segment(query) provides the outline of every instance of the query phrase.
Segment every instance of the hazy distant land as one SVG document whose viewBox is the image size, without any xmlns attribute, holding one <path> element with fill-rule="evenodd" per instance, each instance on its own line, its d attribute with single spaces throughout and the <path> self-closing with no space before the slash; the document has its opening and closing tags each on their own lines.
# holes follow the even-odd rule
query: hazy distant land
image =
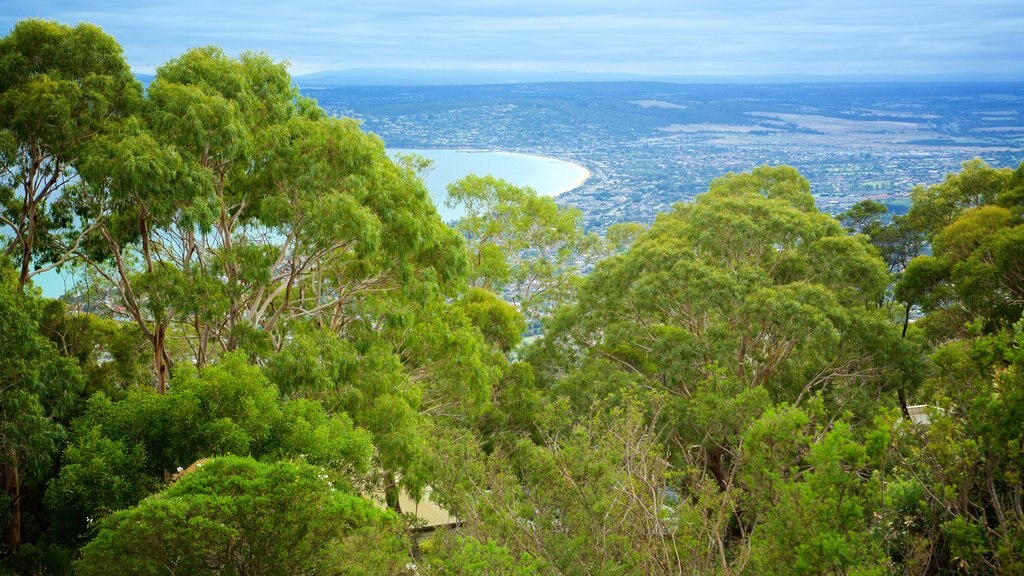
<svg viewBox="0 0 1024 576">
<path fill-rule="evenodd" d="M 343 86 L 302 88 L 333 114 L 359 118 L 367 130 L 379 134 L 390 147 L 505 150 L 567 159 L 586 167 L 592 175 L 583 186 L 559 196 L 559 201 L 581 207 L 590 226 L 598 228 L 623 220 L 650 221 L 656 213 L 706 190 L 709 181 L 728 172 L 745 171 L 762 164 L 792 164 L 810 180 L 821 209 L 835 212 L 869 196 L 902 210 L 913 185 L 938 182 L 968 159 L 980 157 L 992 165 L 1016 167 L 1024 157 L 1024 83 L 893 83 L 685 84 L 645 82 L 578 82 L 460 86 Z"/>
</svg>

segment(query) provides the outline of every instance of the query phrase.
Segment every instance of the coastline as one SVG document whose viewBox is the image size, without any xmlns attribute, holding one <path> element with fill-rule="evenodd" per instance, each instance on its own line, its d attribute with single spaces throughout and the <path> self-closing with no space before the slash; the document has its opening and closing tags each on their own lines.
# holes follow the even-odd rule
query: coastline
<svg viewBox="0 0 1024 576">
<path fill-rule="evenodd" d="M 480 153 L 527 157 L 557 162 L 569 165 L 578 171 L 580 175 L 571 186 L 550 194 L 543 194 L 550 197 L 556 197 L 575 190 L 581 187 L 591 178 L 592 174 L 588 168 L 576 161 L 542 154 L 495 149 L 454 148 L 434 147 L 422 147 L 420 148 L 399 148 L 393 149 L 394 152 L 407 153 L 413 153 L 417 150 L 465 153 Z"/>
</svg>

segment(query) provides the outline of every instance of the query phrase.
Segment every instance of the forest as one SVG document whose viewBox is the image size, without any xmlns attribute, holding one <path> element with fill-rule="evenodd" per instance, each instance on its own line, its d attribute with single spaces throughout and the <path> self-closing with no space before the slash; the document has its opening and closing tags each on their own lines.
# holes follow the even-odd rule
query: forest
<svg viewBox="0 0 1024 576">
<path fill-rule="evenodd" d="M 915 187 L 905 216 L 867 199 L 835 218 L 818 210 L 807 180 L 789 166 L 764 166 L 714 179 L 706 192 L 644 224 L 614 224 L 601 236 L 585 231 L 581 212 L 489 176 L 467 177 L 448 191 L 466 215 L 451 227 L 442 222 L 422 183 L 423 159 L 388 156 L 381 140 L 298 93 L 285 65 L 257 52 L 233 57 L 215 47 L 194 48 L 162 65 L 146 88 L 134 77 L 117 42 L 96 26 L 25 19 L 0 40 L 0 467 L 0 574 L 445 575 L 1024 574 L 1024 163 L 1014 171 L 973 160 L 941 182 Z M 400 502 L 428 495 L 458 520 L 430 527 Z M 79 281 L 60 299 L 44 298 L 35 282 L 55 270 L 74 270 Z M 543 326 L 541 335 L 523 338 L 529 326 Z"/>
</svg>

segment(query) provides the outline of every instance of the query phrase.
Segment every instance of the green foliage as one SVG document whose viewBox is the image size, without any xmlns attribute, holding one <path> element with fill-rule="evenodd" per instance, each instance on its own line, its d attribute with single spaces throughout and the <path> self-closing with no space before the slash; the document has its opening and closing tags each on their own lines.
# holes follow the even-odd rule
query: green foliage
<svg viewBox="0 0 1024 576">
<path fill-rule="evenodd" d="M 462 277 L 466 260 L 457 234 L 443 225 L 423 186 L 410 168 L 392 163 L 378 139 L 361 131 L 355 121 L 329 118 L 313 101 L 298 96 L 284 65 L 252 52 L 233 59 L 216 47 L 195 48 L 161 66 L 147 92 L 141 114 L 98 142 L 82 167 L 86 186 L 76 208 L 94 219 L 96 232 L 88 238 L 90 264 L 97 270 L 107 267 L 106 279 L 152 347 L 159 390 L 164 388 L 169 367 L 180 358 L 168 348 L 168 332 L 185 340 L 196 365 L 204 365 L 220 353 L 244 347 L 253 359 L 265 359 L 285 345 L 294 321 L 300 318 L 337 332 L 362 314 L 361 305 L 374 293 L 399 289 L 416 280 L 449 291 Z"/>
<path fill-rule="evenodd" d="M 86 381 L 83 397 L 87 397 L 100 390 L 112 398 L 118 398 L 131 388 L 151 385 L 152 377 L 146 347 L 137 326 L 87 313 L 72 312 L 64 302 L 53 300 L 43 303 L 40 327 L 44 334 L 55 344 L 62 355 L 75 359 L 83 371 Z M 83 407 L 77 406 L 73 415 L 77 416 Z"/>
<path fill-rule="evenodd" d="M 492 403 L 479 419 L 477 425 L 482 435 L 483 447 L 489 452 L 493 450 L 497 444 L 513 444 L 522 436 L 530 437 L 539 442 L 542 428 L 541 415 L 545 398 L 542 391 L 536 385 L 533 368 L 530 364 L 521 361 L 510 364 L 500 380 L 494 387 Z"/>
<path fill-rule="evenodd" d="M 598 252 L 598 238 L 582 230 L 582 214 L 579 210 L 558 207 L 552 198 L 540 196 L 533 189 L 517 187 L 499 179 L 470 175 L 449 186 L 447 206 L 460 207 L 466 212 L 454 228 L 465 237 L 469 264 L 468 282 L 471 286 L 510 294 L 512 300 L 528 319 L 534 320 L 572 296 L 581 267 Z"/>
<path fill-rule="evenodd" d="M 849 403 L 866 412 L 877 393 L 902 371 L 898 360 L 907 348 L 877 304 L 887 285 L 885 269 L 863 237 L 847 237 L 835 221 L 815 210 L 805 181 L 791 169 L 762 167 L 749 174 L 733 175 L 714 181 L 708 193 L 662 217 L 623 254 L 602 261 L 587 279 L 577 304 L 550 323 L 545 346 L 560 348 L 545 353 L 555 363 L 543 366 L 542 375 L 578 370 L 604 376 L 587 380 L 610 382 L 610 373 L 621 371 L 639 385 L 660 388 L 676 397 L 685 419 L 692 422 L 704 387 L 716 398 L 761 386 L 769 394 L 759 402 L 798 401 L 821 389 L 829 402 Z M 742 428 L 743 424 L 724 416 L 721 420 Z M 683 443 L 701 441 L 703 431 Z"/>
<path fill-rule="evenodd" d="M 427 575 L 466 576 L 528 576 L 544 574 L 543 565 L 539 560 L 518 558 L 506 548 L 491 541 L 481 542 L 472 538 L 458 537 L 451 539 L 446 539 L 441 535 L 422 547 L 427 548 L 422 561 L 417 564 L 417 572 Z"/>
<path fill-rule="evenodd" d="M 854 205 L 847 211 L 839 215 L 838 219 L 850 232 L 867 236 L 871 244 L 878 250 L 879 254 L 886 263 L 890 274 L 897 274 L 903 271 L 912 259 L 923 252 L 925 240 L 925 232 L 915 225 L 915 220 L 907 216 L 889 217 L 888 210 L 884 205 L 872 200 L 864 200 Z"/>
<path fill-rule="evenodd" d="M 922 256 L 912 261 L 896 287 L 896 295 L 909 306 L 916 305 L 929 315 L 922 324 L 931 338 L 940 341 L 952 335 L 965 336 L 964 325 L 980 320 L 986 332 L 1008 327 L 1024 313 L 1024 267 L 1024 222 L 1019 211 L 1012 211 L 1015 186 L 1011 171 L 994 169 L 977 160 L 966 164 L 963 173 L 949 176 L 943 184 L 915 191 L 915 203 L 910 216 L 931 223 L 925 228 L 932 243 L 932 256 Z"/>
<path fill-rule="evenodd" d="M 10 242 L 9 253 L 15 254 L 21 286 L 40 269 L 63 263 L 72 255 L 87 225 L 75 221 L 70 200 L 74 197 L 71 176 L 88 154 L 92 141 L 113 129 L 125 116 L 134 112 L 141 102 L 141 87 L 131 73 L 118 44 L 94 25 L 82 24 L 72 27 L 49 21 L 31 19 L 18 22 L 8 35 L 0 39 L 0 191 L 0 209 Z"/>
<path fill-rule="evenodd" d="M 813 424 L 809 415 L 798 408 L 783 407 L 768 411 L 750 427 L 746 434 L 740 478 L 749 489 L 749 501 L 758 516 L 758 522 L 751 536 L 751 561 L 754 572 L 780 574 L 819 574 L 828 573 L 887 574 L 887 568 L 880 540 L 874 529 L 874 519 L 880 507 L 882 491 L 877 462 L 872 462 L 866 446 L 873 444 L 884 448 L 887 443 L 885 430 L 876 431 L 867 443 L 858 442 L 848 424 L 840 422 L 827 431 Z"/>
<path fill-rule="evenodd" d="M 404 547 L 398 535 L 395 515 L 377 509 L 368 501 L 335 488 L 321 469 L 306 464 L 283 462 L 264 464 L 245 458 L 227 457 L 210 460 L 163 492 L 141 502 L 137 507 L 113 514 L 103 521 L 98 536 L 84 548 L 82 559 L 75 565 L 77 574 L 151 574 L 168 571 L 177 574 L 393 574 L 404 562 Z"/>
<path fill-rule="evenodd" d="M 669 496 L 662 484 L 667 464 L 660 456 L 651 421 L 636 404 L 626 408 L 610 410 L 556 438 L 548 438 L 540 445 L 524 440 L 488 456 L 475 453 L 455 441 L 437 449 L 450 454 L 436 464 L 451 491 L 434 495 L 442 497 L 469 525 L 476 540 L 497 543 L 495 569 L 524 569 L 523 560 L 533 558 L 541 573 L 576 574 L 658 574 L 679 573 L 676 554 L 684 554 L 669 537 L 662 508 Z M 508 547 L 511 558 L 500 550 Z"/>
<path fill-rule="evenodd" d="M 4 545 L 16 550 L 22 541 L 20 535 L 24 524 L 22 510 L 26 501 L 24 491 L 30 486 L 35 490 L 44 484 L 64 435 L 62 420 L 68 416 L 84 386 L 84 378 L 75 361 L 61 355 L 52 343 L 41 334 L 39 327 L 41 304 L 35 297 L 20 290 L 10 268 L 0 259 L 0 473 L 4 480 L 4 490 L 0 494 L 0 529 L 5 534 Z"/>
<path fill-rule="evenodd" d="M 300 458 L 329 470 L 337 483 L 354 483 L 354 476 L 368 472 L 371 449 L 370 434 L 355 427 L 346 414 L 328 415 L 320 404 L 306 401 L 283 401 L 259 368 L 248 364 L 242 354 L 232 354 L 202 369 L 184 368 L 175 375 L 169 393 L 161 396 L 150 389 L 133 389 L 116 403 L 101 393 L 89 399 L 84 415 L 74 422 L 73 439 L 64 452 L 63 465 L 47 491 L 47 503 L 57 522 L 60 538 L 72 542 L 91 534 L 93 523 L 110 512 L 135 503 L 175 471 L 185 468 L 201 458 L 227 454 L 248 455 L 264 459 Z"/>
<path fill-rule="evenodd" d="M 272 358 L 267 367 L 268 376 L 287 396 L 316 399 L 331 410 L 344 413 L 372 434 L 376 464 L 385 471 L 400 471 L 407 486 L 416 494 L 422 487 L 423 479 L 418 476 L 422 455 L 421 419 L 417 411 L 422 392 L 404 372 L 400 359 L 378 343 L 366 345 L 361 349 L 334 334 L 320 330 L 297 335 L 280 353 Z"/>
<path fill-rule="evenodd" d="M 146 473 L 145 449 L 140 444 L 127 444 L 125 440 L 113 440 L 102 435 L 100 427 L 93 427 L 79 433 L 63 453 L 60 474 L 51 484 L 46 493 L 46 506 L 54 512 L 51 516 L 51 534 L 68 544 L 83 545 L 87 536 L 92 536 L 96 521 L 112 512 L 130 507 L 153 491 L 157 485 L 156 478 Z"/>
<path fill-rule="evenodd" d="M 510 353 L 520 342 L 522 334 L 526 328 L 525 320 L 515 307 L 505 302 L 492 293 L 480 288 L 472 288 L 460 299 L 459 304 L 475 327 L 479 329 L 489 344 L 506 354 Z"/>
<path fill-rule="evenodd" d="M 909 215 L 892 217 L 877 201 L 859 202 L 835 220 L 817 210 L 808 182 L 791 166 L 763 167 L 717 179 L 692 203 L 678 204 L 651 225 L 613 224 L 603 240 L 582 230 L 580 212 L 499 179 L 471 176 L 450 187 L 450 204 L 466 211 L 454 230 L 443 225 L 421 181 L 422 159 L 390 159 L 380 140 L 298 94 L 284 64 L 254 52 L 232 57 L 217 47 L 197 47 L 164 64 L 144 94 L 114 41 L 94 26 L 27 20 L 0 40 L 0 215 L 8 228 L 6 252 L 18 268 L 0 265 L 0 521 L 6 533 L 2 571 L 67 572 L 74 556 L 81 574 L 395 574 L 415 565 L 423 574 L 1011 574 L 1024 572 L 1024 437 L 1024 163 L 1014 172 L 973 160 L 939 184 L 914 189 Z M 354 495 L 357 486 L 398 508 L 400 489 L 417 497 L 429 484 L 433 498 L 460 519 L 460 530 L 423 539 L 411 559 L 398 517 Z M 86 270 L 88 282 L 64 303 L 40 301 L 29 278 L 63 264 Z M 892 392 L 924 405 L 896 411 Z M 29 544 L 15 552 L 20 525 Z"/>
<path fill-rule="evenodd" d="M 845 212 L 838 215 L 838 219 L 843 226 L 853 233 L 870 235 L 874 230 L 883 225 L 883 217 L 887 214 L 888 209 L 885 205 L 873 200 L 863 200 L 853 205 Z"/>
<path fill-rule="evenodd" d="M 1021 510 L 1016 504 L 1024 476 L 1024 433 L 1019 423 L 1024 416 L 1024 339 L 1021 335 L 1024 320 L 1011 329 L 947 343 L 932 354 L 937 368 L 925 384 L 926 401 L 932 406 L 929 425 L 919 433 L 899 435 L 902 458 L 900 465 L 907 473 L 918 496 L 903 506 L 902 521 L 909 527 L 903 541 L 905 560 L 911 568 L 930 562 L 974 574 L 1013 573 L 1022 566 L 1021 541 L 1023 535 Z"/>
<path fill-rule="evenodd" d="M 715 181 L 707 194 L 662 216 L 624 252 L 605 259 L 583 283 L 578 302 L 552 317 L 543 340 L 524 351 L 538 378 L 510 389 L 509 409 L 527 406 L 539 429 L 517 428 L 537 442 L 513 442 L 492 429 L 517 430 L 510 417 L 489 419 L 490 450 L 482 474 L 491 491 L 487 501 L 463 505 L 476 510 L 489 538 L 504 533 L 499 543 L 541 557 L 564 573 L 575 573 L 560 554 L 575 557 L 591 573 L 717 573 L 750 570 L 760 573 L 886 573 L 889 562 L 877 519 L 883 508 L 884 457 L 890 450 L 885 420 L 876 428 L 871 422 L 895 386 L 916 387 L 922 372 L 918 341 L 902 337 L 881 304 L 888 288 L 890 274 L 865 235 L 847 236 L 836 221 L 816 211 L 806 182 L 793 169 L 764 167 Z M 623 406 L 648 414 L 651 436 L 645 445 L 623 429 Z M 608 527 L 607 517 L 673 537 L 655 543 L 619 525 Z M 613 508 L 622 495 L 648 514 L 639 516 Z M 618 538 L 643 551 L 645 560 L 617 552 Z M 541 397 L 524 405 L 515 391 L 533 389 Z M 526 521 L 534 531 L 528 536 L 510 537 Z M 601 444 L 602 430 L 616 439 L 619 447 Z M 630 486 L 646 486 L 647 496 L 630 495 Z M 603 557 L 591 557 L 591 545 L 600 540 Z M 868 221 L 883 212 L 869 209 Z M 632 452 L 644 445 L 646 457 Z"/>
<path fill-rule="evenodd" d="M 980 159 L 976 158 L 963 163 L 961 172 L 947 175 L 946 179 L 940 184 L 926 187 L 918 186 L 910 193 L 913 203 L 908 216 L 917 228 L 925 230 L 930 240 L 941 230 L 955 221 L 965 210 L 995 203 L 999 194 L 1011 180 L 1012 170 L 991 168 Z"/>
</svg>

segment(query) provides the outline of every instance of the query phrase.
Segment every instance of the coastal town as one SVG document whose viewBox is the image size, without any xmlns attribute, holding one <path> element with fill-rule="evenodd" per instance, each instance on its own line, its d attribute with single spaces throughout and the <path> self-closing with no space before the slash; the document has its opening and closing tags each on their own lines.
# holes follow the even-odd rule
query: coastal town
<svg viewBox="0 0 1024 576">
<path fill-rule="evenodd" d="M 995 166 L 1016 166 L 1024 154 L 1024 89 L 1011 90 L 1009 85 L 962 84 L 949 87 L 951 96 L 907 84 L 853 85 L 693 85 L 654 83 L 569 83 L 437 87 L 349 86 L 304 89 L 332 115 L 354 117 L 391 147 L 430 149 L 468 148 L 537 154 L 577 162 L 592 173 L 584 185 L 559 197 L 559 201 L 583 210 L 588 228 L 599 230 L 621 221 L 649 222 L 658 213 L 705 190 L 713 178 L 765 164 L 790 164 L 808 178 L 821 210 L 836 213 L 864 198 L 878 199 L 897 213 L 905 210 L 913 186 L 937 182 L 975 156 Z"/>
</svg>

